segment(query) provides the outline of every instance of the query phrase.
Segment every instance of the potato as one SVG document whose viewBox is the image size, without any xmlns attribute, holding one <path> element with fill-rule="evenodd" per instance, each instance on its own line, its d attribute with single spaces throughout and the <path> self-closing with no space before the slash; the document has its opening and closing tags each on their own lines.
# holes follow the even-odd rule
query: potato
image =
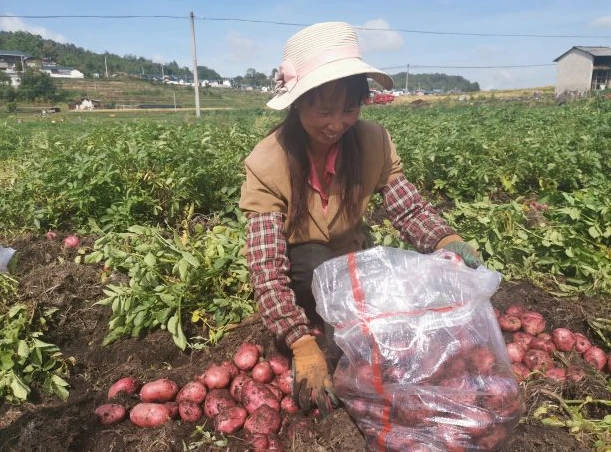
<svg viewBox="0 0 611 452">
<path fill-rule="evenodd" d="M 530 349 L 542 350 L 547 352 L 551 354 L 556 351 L 556 347 L 553 341 L 548 339 L 544 339 L 537 337 L 532 339 L 529 345 Z"/>
<path fill-rule="evenodd" d="M 207 388 L 212 389 L 220 389 L 228 387 L 230 380 L 230 370 L 228 367 L 219 365 L 211 365 L 206 371 L 203 379 L 205 384 Z"/>
<path fill-rule="evenodd" d="M 592 345 L 591 343 L 583 334 L 579 333 L 575 333 L 575 350 L 579 353 L 584 353 L 589 349 L 590 349 Z"/>
<path fill-rule="evenodd" d="M 125 407 L 119 404 L 110 403 L 102 405 L 95 409 L 95 414 L 99 422 L 103 425 L 111 425 L 119 422 L 125 419 L 127 413 Z"/>
<path fill-rule="evenodd" d="M 132 408 L 130 412 L 130 418 L 131 422 L 140 427 L 151 428 L 159 427 L 168 421 L 171 417 L 170 408 L 164 404 L 160 403 L 139 403 Z"/>
<path fill-rule="evenodd" d="M 174 381 L 167 379 L 159 379 L 152 382 L 147 383 L 143 385 L 140 391 L 140 400 L 145 403 L 152 402 L 165 402 L 174 400 L 179 390 L 178 386 Z"/>
<path fill-rule="evenodd" d="M 231 361 L 223 361 L 220 365 L 220 366 L 225 368 L 229 371 L 230 379 L 232 380 L 239 374 L 239 370 L 235 364 Z"/>
<path fill-rule="evenodd" d="M 284 452 L 284 446 L 280 439 L 275 435 L 274 434 L 270 434 L 269 436 L 268 434 L 268 443 L 266 451 L 280 452 Z"/>
<path fill-rule="evenodd" d="M 481 437 L 476 440 L 476 444 L 484 450 L 496 450 L 507 440 L 508 434 L 506 427 L 500 424 L 491 425 L 487 435 Z"/>
<path fill-rule="evenodd" d="M 132 395 L 136 393 L 140 389 L 141 385 L 140 381 L 134 377 L 128 376 L 130 377 L 124 377 L 118 380 L 112 384 L 108 391 L 108 399 L 114 398 L 118 393 L 123 392 Z"/>
<path fill-rule="evenodd" d="M 289 362 L 288 358 L 282 355 L 276 354 L 269 357 L 268 361 L 275 375 L 280 375 L 284 372 L 290 369 Z"/>
<path fill-rule="evenodd" d="M 522 332 L 515 332 L 513 335 L 513 341 L 523 346 L 525 350 L 529 348 L 530 343 L 534 337 L 534 336 L 528 333 Z"/>
<path fill-rule="evenodd" d="M 283 411 L 290 414 L 297 413 L 300 409 L 297 403 L 292 397 L 287 395 L 287 396 L 283 397 L 280 404 L 281 406 L 282 411 Z"/>
<path fill-rule="evenodd" d="M 204 413 L 207 417 L 212 419 L 221 412 L 229 408 L 236 406 L 236 401 L 231 396 L 228 390 L 223 388 L 224 389 L 214 389 L 209 392 L 204 403 Z"/>
<path fill-rule="evenodd" d="M 585 361 L 599 371 L 603 370 L 607 362 L 607 358 L 604 351 L 600 347 L 592 346 L 584 353 L 583 358 Z"/>
<path fill-rule="evenodd" d="M 251 414 L 246 420 L 244 424 L 244 429 L 248 434 L 257 435 L 255 434 L 268 435 L 273 433 L 277 434 L 281 426 L 281 418 L 279 412 L 265 404 L 260 406 L 255 410 Z"/>
<path fill-rule="evenodd" d="M 558 350 L 568 352 L 572 351 L 575 345 L 575 336 L 573 332 L 568 329 L 564 328 L 557 328 L 552 331 L 552 339 L 555 345 Z"/>
<path fill-rule="evenodd" d="M 523 359 L 526 351 L 522 345 L 513 342 L 506 344 L 506 346 L 509 358 L 512 363 L 520 363 Z"/>
<path fill-rule="evenodd" d="M 199 404 L 203 403 L 207 394 L 207 390 L 205 386 L 201 383 L 197 381 L 190 381 L 183 386 L 178 393 L 176 397 L 176 402 L 180 404 L 180 403 L 189 401 L 194 403 Z"/>
<path fill-rule="evenodd" d="M 200 405 L 194 402 L 190 401 L 186 401 L 178 404 L 179 414 L 181 419 L 187 422 L 197 422 L 202 416 L 202 409 Z"/>
<path fill-rule="evenodd" d="M 293 381 L 291 370 L 285 370 L 282 374 L 278 376 L 276 381 L 280 389 L 283 393 L 287 395 L 292 395 Z"/>
<path fill-rule="evenodd" d="M 559 382 L 563 382 L 567 380 L 566 370 L 562 368 L 555 367 L 553 368 L 547 369 L 545 372 L 545 376 L 548 378 Z"/>
<path fill-rule="evenodd" d="M 260 354 L 259 348 L 255 344 L 249 343 L 244 343 L 240 345 L 238 350 L 234 356 L 234 363 L 240 370 L 247 371 L 253 368 L 257 364 Z"/>
<path fill-rule="evenodd" d="M 516 303 L 512 304 L 507 308 L 505 312 L 507 315 L 514 316 L 520 318 L 527 310 L 525 306 L 519 303 Z"/>
<path fill-rule="evenodd" d="M 251 414 L 260 407 L 264 405 L 268 406 L 277 412 L 280 411 L 280 403 L 279 401 L 270 390 L 270 389 L 263 384 L 253 381 L 252 380 L 245 384 L 242 390 L 242 403 L 246 410 Z"/>
<path fill-rule="evenodd" d="M 524 357 L 523 362 L 530 370 L 543 371 L 552 367 L 553 367 L 553 362 L 551 357 L 549 353 L 542 350 L 531 349 L 526 352 Z"/>
<path fill-rule="evenodd" d="M 522 363 L 515 363 L 515 362 L 511 364 L 511 367 L 517 380 L 521 381 L 527 378 L 530 374 L 530 370 Z"/>
<path fill-rule="evenodd" d="M 284 396 L 283 392 L 280 389 L 277 385 L 273 384 L 265 384 L 265 385 L 274 395 L 280 402 Z"/>
<path fill-rule="evenodd" d="M 270 383 L 274 377 L 274 373 L 270 363 L 266 361 L 262 361 L 255 365 L 251 371 L 251 375 L 252 379 L 260 383 Z"/>
<path fill-rule="evenodd" d="M 179 419 L 180 417 L 178 403 L 174 401 L 169 401 L 171 402 L 165 402 L 164 405 L 169 408 L 170 417 L 173 419 Z"/>
<path fill-rule="evenodd" d="M 522 327 L 521 321 L 518 317 L 505 314 L 499 315 L 498 322 L 502 332 L 517 332 Z"/>
<path fill-rule="evenodd" d="M 241 393 L 243 388 L 245 384 L 252 380 L 247 374 L 238 374 L 232 381 L 230 385 L 229 391 L 231 395 L 236 401 L 241 402 Z"/>
<path fill-rule="evenodd" d="M 531 334 L 535 336 L 541 333 L 545 330 L 546 323 L 543 317 L 540 313 L 533 311 L 527 311 L 522 314 L 520 319 L 522 323 L 522 328 L 524 332 Z"/>
<path fill-rule="evenodd" d="M 237 406 L 228 408 L 220 412 L 214 419 L 215 430 L 222 433 L 229 434 L 233 434 L 242 428 L 248 414 L 246 410 L 242 407 Z"/>
<path fill-rule="evenodd" d="M 477 347 L 468 353 L 468 360 L 470 365 L 473 370 L 482 375 L 486 375 L 491 373 L 493 369 L 496 362 L 496 358 L 493 352 L 489 348 L 483 347 Z"/>
</svg>

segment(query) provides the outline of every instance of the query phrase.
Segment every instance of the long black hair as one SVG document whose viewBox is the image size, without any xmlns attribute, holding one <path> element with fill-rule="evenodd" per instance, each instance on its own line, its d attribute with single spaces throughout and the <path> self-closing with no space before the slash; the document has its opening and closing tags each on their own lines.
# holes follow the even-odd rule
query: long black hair
<svg viewBox="0 0 611 452">
<path fill-rule="evenodd" d="M 307 233 L 309 202 L 310 190 L 308 184 L 310 173 L 310 165 L 307 153 L 309 137 L 302 125 L 295 105 L 305 101 L 310 105 L 322 97 L 326 84 L 308 91 L 292 104 L 284 120 L 269 131 L 268 135 L 278 132 L 280 142 L 286 152 L 291 183 L 291 191 L 292 201 L 289 207 L 289 221 L 287 229 L 287 238 L 294 233 L 298 236 Z M 341 211 L 350 220 L 355 220 L 359 215 L 362 198 L 361 168 L 359 143 L 354 129 L 350 128 L 340 139 L 340 152 L 341 170 L 337 175 L 342 196 Z M 329 98 L 324 100 L 331 105 L 336 105 L 344 96 L 345 102 L 344 109 L 349 110 L 361 106 L 369 94 L 369 89 L 366 74 L 357 74 L 330 82 L 332 88 Z"/>
</svg>

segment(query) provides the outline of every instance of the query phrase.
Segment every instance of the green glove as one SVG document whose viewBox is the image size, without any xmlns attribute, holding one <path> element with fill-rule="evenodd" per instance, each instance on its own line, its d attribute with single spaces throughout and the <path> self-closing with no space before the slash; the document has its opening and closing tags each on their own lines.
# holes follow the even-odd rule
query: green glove
<svg viewBox="0 0 611 452">
<path fill-rule="evenodd" d="M 472 268 L 476 268 L 484 263 L 482 259 L 476 250 L 471 246 L 467 243 L 462 241 L 455 241 L 443 246 L 443 249 L 450 251 L 458 255 L 462 258 L 466 265 Z"/>
</svg>

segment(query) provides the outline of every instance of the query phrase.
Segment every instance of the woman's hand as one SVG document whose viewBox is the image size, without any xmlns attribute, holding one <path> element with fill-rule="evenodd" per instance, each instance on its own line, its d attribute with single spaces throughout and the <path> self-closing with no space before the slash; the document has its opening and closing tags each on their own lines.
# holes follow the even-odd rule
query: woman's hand
<svg viewBox="0 0 611 452">
<path fill-rule="evenodd" d="M 299 404 L 302 410 L 306 412 L 310 409 L 312 401 L 315 401 L 322 416 L 328 415 L 331 408 L 331 404 L 337 405 L 337 400 L 334 394 L 334 390 L 331 378 L 328 371 L 326 358 L 324 354 L 318 346 L 314 337 L 310 335 L 306 335 L 294 342 L 291 346 L 293 353 L 293 397 Z"/>
<path fill-rule="evenodd" d="M 458 255 L 462 258 L 466 265 L 472 268 L 476 268 L 484 263 L 481 257 L 477 251 L 471 246 L 466 242 L 457 240 L 444 245 L 442 248 L 446 250 L 450 251 Z"/>
</svg>

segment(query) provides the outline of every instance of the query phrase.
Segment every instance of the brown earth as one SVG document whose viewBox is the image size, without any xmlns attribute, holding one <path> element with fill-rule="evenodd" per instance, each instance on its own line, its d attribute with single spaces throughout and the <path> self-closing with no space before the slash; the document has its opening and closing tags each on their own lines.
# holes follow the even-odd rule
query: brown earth
<svg viewBox="0 0 611 452">
<path fill-rule="evenodd" d="M 164 377 L 174 379 L 180 386 L 190 380 L 210 363 L 231 357 L 240 343 L 248 340 L 261 344 L 266 352 L 274 351 L 273 341 L 256 317 L 249 319 L 231 331 L 212 349 L 181 353 L 164 330 L 153 332 L 142 338 L 122 340 L 105 347 L 100 344 L 107 333 L 109 308 L 92 304 L 102 296 L 101 269 L 95 266 L 79 265 L 73 262 L 76 252 L 63 250 L 59 241 L 48 241 L 43 237 L 24 237 L 11 243 L 20 253 L 17 274 L 19 281 L 19 300 L 33 306 L 60 308 L 53 316 L 45 340 L 57 344 L 66 357 L 74 357 L 74 364 L 67 379 L 70 384 L 70 396 L 66 402 L 34 390 L 30 401 L 18 407 L 0 402 L 0 451 L 23 452 L 35 451 L 46 452 L 72 451 L 76 452 L 163 451 L 239 451 L 248 449 L 240 435 L 230 437 L 225 445 L 215 447 L 210 423 L 203 421 L 194 424 L 172 421 L 157 429 L 140 429 L 127 421 L 106 428 L 98 424 L 94 415 L 95 408 L 104 403 L 109 386 L 120 377 L 130 375 L 146 381 Z M 533 409 L 547 399 L 558 405 L 557 394 L 565 399 L 583 399 L 587 395 L 606 400 L 611 399 L 603 376 L 591 370 L 585 382 L 577 386 L 554 386 L 542 380 L 520 384 L 527 404 L 527 413 L 502 451 L 511 452 L 570 452 L 594 450 L 592 438 L 585 434 L 572 436 L 566 428 L 544 426 L 533 418 Z M 586 298 L 575 300 L 555 298 L 527 282 L 503 284 L 493 298 L 493 305 L 501 310 L 514 302 L 521 302 L 545 315 L 549 329 L 562 326 L 585 333 L 592 340 L 596 340 L 588 330 L 586 319 L 592 317 L 611 317 L 610 309 L 600 299 Z M 339 407 L 326 419 L 310 418 L 311 432 L 303 429 L 290 439 L 284 427 L 280 436 L 287 451 L 314 452 L 338 451 L 347 452 L 366 451 L 365 441 L 347 413 Z M 611 410 L 593 405 L 585 415 L 600 419 Z M 135 399 L 123 398 L 126 406 L 133 406 Z M 83 240 L 82 245 L 86 247 L 94 242 L 92 238 Z M 566 414 L 559 409 L 555 414 L 562 418 Z M 202 332 L 188 331 L 191 336 Z"/>
</svg>

